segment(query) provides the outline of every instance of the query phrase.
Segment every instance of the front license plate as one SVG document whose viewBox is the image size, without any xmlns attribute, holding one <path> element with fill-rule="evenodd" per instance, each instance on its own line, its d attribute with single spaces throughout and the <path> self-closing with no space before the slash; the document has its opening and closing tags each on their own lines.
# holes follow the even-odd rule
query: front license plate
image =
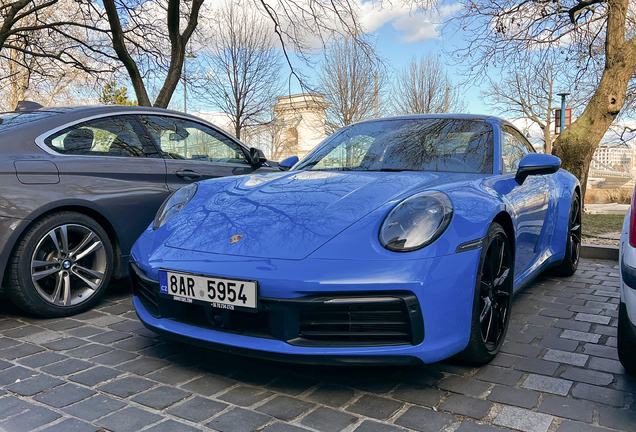
<svg viewBox="0 0 636 432">
<path fill-rule="evenodd" d="M 171 296 L 174 300 L 188 303 L 197 302 L 203 302 L 217 308 L 232 310 L 256 310 L 258 303 L 257 281 L 240 280 L 177 272 L 161 269 L 159 273 L 160 293 Z"/>
</svg>

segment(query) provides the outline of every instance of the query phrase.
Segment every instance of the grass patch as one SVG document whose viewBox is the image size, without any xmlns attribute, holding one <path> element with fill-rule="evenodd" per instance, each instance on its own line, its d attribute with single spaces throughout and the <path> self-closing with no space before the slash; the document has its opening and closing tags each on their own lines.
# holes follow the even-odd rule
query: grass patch
<svg viewBox="0 0 636 432">
<path fill-rule="evenodd" d="M 582 214 L 582 234 L 594 236 L 611 232 L 621 232 L 625 215 L 597 214 Z"/>
</svg>

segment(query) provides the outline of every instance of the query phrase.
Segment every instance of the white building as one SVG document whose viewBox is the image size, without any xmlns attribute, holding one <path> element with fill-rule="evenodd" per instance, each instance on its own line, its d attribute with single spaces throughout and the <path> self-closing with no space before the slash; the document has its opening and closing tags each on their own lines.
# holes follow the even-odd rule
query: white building
<svg viewBox="0 0 636 432">
<path fill-rule="evenodd" d="M 634 166 L 634 147 L 626 144 L 600 144 L 595 151 L 590 168 L 593 169 L 604 169 L 609 168 L 625 172 L 630 172 Z"/>
<path fill-rule="evenodd" d="M 275 152 L 281 159 L 293 155 L 302 158 L 327 137 L 325 118 L 325 113 L 330 104 L 324 102 L 324 94 L 310 94 L 306 93 L 277 98 L 277 104 L 272 107 L 279 130 L 275 138 Z"/>
<path fill-rule="evenodd" d="M 224 113 L 213 111 L 199 111 L 192 114 L 193 115 L 201 118 L 207 121 L 229 133 L 234 135 L 231 117 Z"/>
<path fill-rule="evenodd" d="M 329 105 L 324 100 L 324 95 L 306 93 L 287 96 L 277 98 L 277 104 L 272 106 L 273 117 L 271 121 L 245 128 L 241 135 L 241 139 L 246 145 L 261 148 L 268 159 L 279 161 L 294 155 L 302 158 L 327 137 L 325 122 L 325 112 Z M 234 134 L 230 117 L 222 113 L 211 111 L 206 112 L 202 111 L 193 114 L 208 121 L 230 133 Z"/>
</svg>

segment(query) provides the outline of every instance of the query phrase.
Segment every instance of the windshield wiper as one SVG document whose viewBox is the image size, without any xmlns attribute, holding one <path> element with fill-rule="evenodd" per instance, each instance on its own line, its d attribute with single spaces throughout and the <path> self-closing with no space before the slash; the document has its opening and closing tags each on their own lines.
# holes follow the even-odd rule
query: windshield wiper
<svg viewBox="0 0 636 432">
<path fill-rule="evenodd" d="M 392 172 L 412 171 L 421 171 L 419 170 L 414 169 L 398 168 L 380 168 L 382 169 L 374 170 L 368 170 L 371 171 Z"/>
<path fill-rule="evenodd" d="M 329 167 L 331 168 L 326 168 L 310 169 L 310 171 L 368 171 L 359 167 Z"/>
</svg>

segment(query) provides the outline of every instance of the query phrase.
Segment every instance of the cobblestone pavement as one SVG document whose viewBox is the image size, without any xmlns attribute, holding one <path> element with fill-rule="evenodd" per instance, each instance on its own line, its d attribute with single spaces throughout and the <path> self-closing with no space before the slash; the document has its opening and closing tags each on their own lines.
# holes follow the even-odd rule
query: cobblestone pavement
<svg viewBox="0 0 636 432">
<path fill-rule="evenodd" d="M 313 367 L 261 361 L 222 354 L 164 340 L 143 328 L 133 312 L 130 293 L 125 284 L 114 288 L 96 310 L 72 318 L 57 320 L 29 319 L 5 304 L 0 308 L 0 430 L 63 432 L 106 430 L 121 432 L 144 430 L 173 432 L 203 430 L 234 432 L 354 431 L 359 432 L 419 431 L 482 432 L 509 429 L 527 431 L 589 432 L 609 429 L 636 431 L 636 379 L 628 377 L 617 360 L 616 339 L 618 280 L 617 263 L 584 260 L 574 278 L 560 279 L 543 276 L 516 296 L 513 307 L 513 319 L 502 353 L 488 366 L 477 368 L 445 362 L 419 368 L 377 367 L 371 368 Z"/>
</svg>

